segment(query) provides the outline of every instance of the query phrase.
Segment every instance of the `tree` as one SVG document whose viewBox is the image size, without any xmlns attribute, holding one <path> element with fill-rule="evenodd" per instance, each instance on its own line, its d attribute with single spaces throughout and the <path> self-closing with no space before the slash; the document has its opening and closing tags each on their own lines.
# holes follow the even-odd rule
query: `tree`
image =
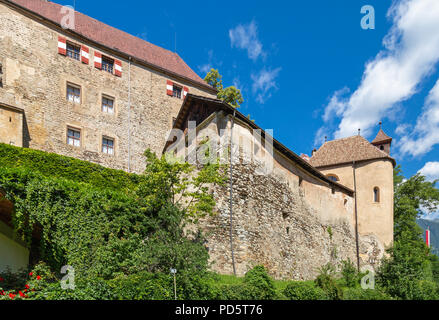
<svg viewBox="0 0 439 320">
<path fill-rule="evenodd" d="M 422 230 L 416 223 L 417 217 L 424 211 L 432 212 L 438 209 L 439 201 L 439 191 L 435 186 L 435 182 L 426 181 L 424 176 L 417 174 L 405 181 L 402 175 L 400 165 L 394 170 L 394 185 L 395 189 L 394 202 L 394 247 L 388 250 L 389 257 L 384 259 L 378 273 L 377 282 L 390 295 L 403 299 L 436 299 L 438 286 L 437 279 L 438 259 L 432 255 L 422 239 Z"/>
<path fill-rule="evenodd" d="M 240 90 L 234 86 L 230 86 L 226 88 L 223 87 L 222 81 L 222 77 L 219 73 L 217 69 L 212 69 L 206 76 L 204 80 L 210 85 L 219 91 L 217 95 L 218 99 L 222 100 L 235 108 L 239 108 L 243 102 L 243 98 Z"/>
</svg>

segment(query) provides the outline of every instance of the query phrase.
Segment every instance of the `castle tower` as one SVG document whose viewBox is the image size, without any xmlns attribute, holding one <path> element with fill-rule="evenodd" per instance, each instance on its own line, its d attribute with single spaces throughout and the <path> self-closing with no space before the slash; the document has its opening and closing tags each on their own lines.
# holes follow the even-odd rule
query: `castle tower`
<svg viewBox="0 0 439 320">
<path fill-rule="evenodd" d="M 377 135 L 373 141 L 371 143 L 382 151 L 383 151 L 390 155 L 390 151 L 391 145 L 393 139 L 386 134 L 382 129 L 382 122 L 380 122 L 379 125 L 380 125 L 380 129 Z"/>
<path fill-rule="evenodd" d="M 378 238 L 382 245 L 386 247 L 392 244 L 393 238 L 393 169 L 397 163 L 390 155 L 390 148 L 392 140 L 381 128 L 376 137 L 371 143 L 359 134 L 354 136 L 325 142 L 313 155 L 310 160 L 310 164 L 314 166 L 329 178 L 354 190 L 356 195 L 357 209 L 353 213 L 353 225 L 358 224 L 358 232 L 360 237 L 374 236 Z"/>
</svg>

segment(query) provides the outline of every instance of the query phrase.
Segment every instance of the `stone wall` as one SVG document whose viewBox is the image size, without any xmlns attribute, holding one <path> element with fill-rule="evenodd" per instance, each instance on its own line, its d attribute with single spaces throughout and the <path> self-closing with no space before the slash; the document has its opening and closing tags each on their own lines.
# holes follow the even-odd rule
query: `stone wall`
<svg viewBox="0 0 439 320">
<path fill-rule="evenodd" d="M 242 276 L 255 265 L 263 264 L 275 278 L 306 280 L 315 278 L 319 268 L 328 263 L 339 265 L 342 260 L 350 259 L 353 263 L 357 262 L 354 211 L 354 198 L 346 192 L 337 190 L 310 173 L 302 169 L 298 165 L 282 156 L 278 150 L 273 151 L 273 170 L 267 172 L 266 163 L 268 154 L 263 139 L 258 146 L 250 142 L 249 128 L 239 121 L 235 121 L 233 136 L 234 146 L 232 150 L 234 156 L 233 177 L 233 225 L 232 230 L 237 274 Z M 224 186 L 217 186 L 213 190 L 217 204 L 216 215 L 201 220 L 200 227 L 207 239 L 212 270 L 220 273 L 233 274 L 230 237 L 229 183 Z M 230 138 L 231 118 L 219 112 L 209 117 L 197 127 L 197 142 L 203 141 L 207 135 L 212 139 L 215 132 L 223 132 L 219 139 L 220 149 L 224 150 Z M 383 248 L 377 236 L 372 235 L 359 239 L 360 264 L 376 266 L 383 254 Z"/>
<path fill-rule="evenodd" d="M 187 86 L 190 93 L 211 97 L 215 97 L 212 91 L 208 92 L 203 88 L 163 74 L 139 64 L 132 64 L 130 69 L 128 61 L 86 41 L 42 21 L 35 21 L 0 2 L 0 62 L 3 66 L 3 88 L 0 88 L 0 103 L 23 109 L 29 133 L 27 144 L 28 147 L 94 162 L 112 168 L 128 170 L 128 147 L 131 142 L 131 171 L 138 172 L 143 171 L 144 165 L 143 152 L 149 147 L 159 155 L 164 145 L 167 130 L 171 129 L 173 119 L 177 114 L 184 100 L 166 95 L 166 83 L 168 79 L 183 86 Z M 77 45 L 87 45 L 90 49 L 90 61 L 88 65 L 74 59 L 58 54 L 58 35 Z M 120 78 L 107 72 L 94 68 L 93 59 L 95 49 L 109 57 L 122 60 L 123 74 Z M 66 94 L 67 81 L 81 88 L 81 102 L 78 104 L 67 102 Z M 72 147 L 66 143 L 68 126 L 81 129 L 81 147 Z M 107 136 L 115 139 L 115 155 L 101 153 L 102 136 Z M 115 99 L 115 114 L 102 113 L 102 95 L 107 95 Z M 129 94 L 131 87 L 131 120 L 129 120 Z"/>
</svg>

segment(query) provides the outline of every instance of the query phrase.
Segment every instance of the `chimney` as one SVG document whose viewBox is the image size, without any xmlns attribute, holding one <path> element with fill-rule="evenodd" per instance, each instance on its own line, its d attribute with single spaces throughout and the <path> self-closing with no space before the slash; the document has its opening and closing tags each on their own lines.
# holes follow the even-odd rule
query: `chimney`
<svg viewBox="0 0 439 320">
<path fill-rule="evenodd" d="M 314 155 L 317 151 L 317 149 L 313 149 L 311 153 L 311 156 L 315 156 Z"/>
</svg>

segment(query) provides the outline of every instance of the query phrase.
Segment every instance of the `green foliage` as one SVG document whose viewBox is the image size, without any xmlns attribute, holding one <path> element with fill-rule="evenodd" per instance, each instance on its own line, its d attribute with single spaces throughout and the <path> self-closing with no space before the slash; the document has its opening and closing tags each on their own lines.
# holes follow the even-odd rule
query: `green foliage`
<svg viewBox="0 0 439 320">
<path fill-rule="evenodd" d="M 215 203 L 207 185 L 211 183 L 219 183 L 223 180 L 218 173 L 219 166 L 215 164 L 205 166 L 196 172 L 189 165 L 176 163 L 171 164 L 147 151 L 147 162 L 145 174 L 139 177 L 136 184 L 128 190 L 105 188 L 81 181 L 68 179 L 60 174 L 52 176 L 26 167 L 0 167 L 0 186 L 6 193 L 6 197 L 14 203 L 13 221 L 16 233 L 30 246 L 39 247 L 39 258 L 47 263 L 51 270 L 59 271 L 62 265 L 74 266 L 78 286 L 74 293 L 59 289 L 59 283 L 47 282 L 46 286 L 39 289 L 35 298 L 82 299 L 100 299 L 112 296 L 123 297 L 156 299 L 169 296 L 166 290 L 159 290 L 167 283 L 157 278 L 150 278 L 151 274 L 168 275 L 170 267 L 178 269 L 178 296 L 183 299 L 201 299 L 207 289 L 203 281 L 207 271 L 208 255 L 202 234 L 185 230 L 186 223 L 206 214 L 212 214 Z M 144 288 L 134 293 L 130 288 L 137 279 L 145 282 Z M 118 283 L 126 283 L 126 291 L 115 291 L 112 280 Z M 190 198 L 188 203 L 175 201 L 176 197 Z M 40 234 L 40 240 L 36 242 L 32 235 L 34 231 Z"/>
<path fill-rule="evenodd" d="M 350 288 L 354 288 L 359 286 L 361 280 L 356 267 L 350 259 L 342 261 L 342 271 L 341 269 L 342 278 L 346 287 Z"/>
<path fill-rule="evenodd" d="M 304 282 L 292 282 L 288 284 L 283 293 L 286 298 L 292 300 L 327 300 L 327 296 L 324 290 L 310 283 Z"/>
<path fill-rule="evenodd" d="M 346 300 L 391 300 L 390 296 L 384 293 L 379 290 L 369 289 L 364 289 L 357 287 L 355 288 L 347 288 L 343 293 L 343 299 Z"/>
<path fill-rule="evenodd" d="M 321 288 L 325 293 L 329 300 L 343 300 L 343 291 L 337 283 L 335 277 L 335 270 L 334 266 L 329 263 L 319 269 L 319 274 L 315 280 L 315 285 Z"/>
<path fill-rule="evenodd" d="M 237 278 L 231 278 L 235 281 L 226 281 L 229 283 L 224 283 L 219 276 L 214 276 L 208 283 L 209 288 L 208 291 L 208 295 L 209 299 L 220 300 L 269 300 L 276 299 L 278 296 L 273 281 L 263 266 L 257 266 L 248 271 L 243 279 Z"/>
<path fill-rule="evenodd" d="M 243 102 L 243 98 L 240 90 L 233 86 L 228 87 L 223 89 L 222 78 L 217 69 L 212 69 L 206 76 L 204 80 L 213 87 L 218 90 L 217 97 L 227 103 L 238 109 Z"/>
<path fill-rule="evenodd" d="M 436 259 L 430 257 L 431 253 L 425 244 L 422 238 L 422 229 L 416 224 L 416 219 L 421 212 L 421 206 L 425 210 L 435 211 L 439 204 L 439 190 L 435 187 L 435 183 L 427 182 L 424 177 L 418 174 L 405 181 L 399 166 L 395 169 L 394 176 L 395 181 L 394 226 L 394 247 L 388 250 L 389 256 L 384 259 L 378 272 L 377 283 L 389 294 L 400 299 L 424 299 L 428 297 L 432 299 L 436 298 L 436 289 L 432 288 L 433 284 L 437 286 L 434 281 L 437 277 L 438 263 Z"/>
<path fill-rule="evenodd" d="M 132 188 L 140 181 L 141 176 L 133 174 L 129 174 L 123 171 L 110 169 L 88 162 L 55 154 L 31 149 L 15 147 L 10 145 L 0 143 L 0 167 L 17 168 L 25 168 L 32 172 L 38 172 L 46 177 L 57 178 L 63 178 L 77 182 L 83 182 L 101 188 L 109 188 L 113 190 L 124 190 Z"/>
</svg>

